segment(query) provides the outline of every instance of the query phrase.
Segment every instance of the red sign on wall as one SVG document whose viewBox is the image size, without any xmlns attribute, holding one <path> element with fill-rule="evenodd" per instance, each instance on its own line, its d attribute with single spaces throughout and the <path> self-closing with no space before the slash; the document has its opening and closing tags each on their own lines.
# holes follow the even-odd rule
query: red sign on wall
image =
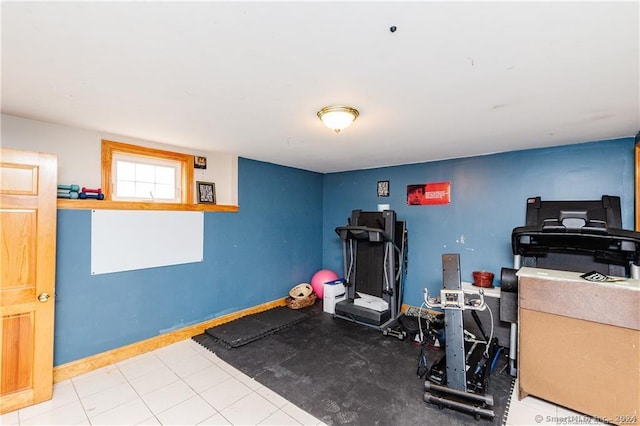
<svg viewBox="0 0 640 426">
<path fill-rule="evenodd" d="M 407 185 L 407 205 L 425 205 L 450 204 L 450 182 L 437 182 L 435 183 L 430 183 L 411 185 Z"/>
</svg>

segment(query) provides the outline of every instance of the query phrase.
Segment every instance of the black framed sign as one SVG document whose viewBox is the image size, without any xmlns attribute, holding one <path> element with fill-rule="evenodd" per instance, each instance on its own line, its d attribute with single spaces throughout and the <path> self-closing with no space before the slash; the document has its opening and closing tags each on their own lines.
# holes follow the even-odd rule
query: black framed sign
<svg viewBox="0 0 640 426">
<path fill-rule="evenodd" d="M 378 197 L 388 197 L 390 192 L 389 183 L 389 181 L 378 181 L 377 184 L 377 193 Z"/>
<path fill-rule="evenodd" d="M 199 204 L 216 204 L 215 183 L 198 181 L 196 183 L 197 187 L 198 201 Z"/>
</svg>

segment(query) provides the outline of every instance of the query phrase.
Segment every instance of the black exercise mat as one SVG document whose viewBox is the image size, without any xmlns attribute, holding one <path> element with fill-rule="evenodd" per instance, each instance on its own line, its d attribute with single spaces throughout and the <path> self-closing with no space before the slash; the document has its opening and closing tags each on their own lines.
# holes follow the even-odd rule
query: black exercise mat
<svg viewBox="0 0 640 426">
<path fill-rule="evenodd" d="M 278 307 L 255 314 L 249 315 L 215 327 L 205 330 L 205 333 L 218 343 L 223 345 L 228 348 L 235 348 L 249 343 L 259 339 L 265 336 L 295 324 L 308 318 L 308 315 L 286 307 Z"/>
<path fill-rule="evenodd" d="M 251 344 L 231 349 L 223 347 L 207 334 L 196 335 L 192 339 L 215 353 L 218 357 L 328 425 L 345 426 L 376 425 L 418 425 L 425 424 L 455 426 L 503 426 L 511 393 L 512 379 L 504 369 L 508 364 L 507 356 L 501 356 L 489 381 L 489 393 L 494 397 L 494 420 L 482 419 L 476 421 L 472 415 L 449 409 L 440 409 L 437 405 L 424 402 L 424 379 L 418 379 L 416 372 L 421 348 L 407 340 L 401 341 L 373 329 L 339 319 L 323 312 L 322 303 L 299 309 L 310 317 L 294 327 L 270 335 Z M 428 360 L 429 366 L 443 355 L 444 349 L 429 348 Z"/>
</svg>

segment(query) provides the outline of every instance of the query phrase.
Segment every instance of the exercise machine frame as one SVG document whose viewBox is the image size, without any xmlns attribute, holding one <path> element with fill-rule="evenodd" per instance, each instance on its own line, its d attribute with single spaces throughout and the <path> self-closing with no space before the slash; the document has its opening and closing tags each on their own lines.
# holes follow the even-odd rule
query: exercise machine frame
<svg viewBox="0 0 640 426">
<path fill-rule="evenodd" d="M 407 251 L 407 232 L 405 222 L 397 220 L 395 212 L 391 210 L 379 212 L 365 212 L 361 210 L 353 210 L 347 226 L 336 227 L 335 231 L 342 241 L 343 249 L 344 275 L 346 294 L 346 300 L 336 303 L 334 317 L 350 321 L 382 331 L 386 335 L 391 335 L 403 340 L 406 335 L 395 327 L 398 319 L 403 298 L 403 289 L 406 272 Z M 359 292 L 381 298 L 388 304 L 388 309 L 380 311 L 353 304 Z"/>
<path fill-rule="evenodd" d="M 459 254 L 442 254 L 443 270 L 443 287 L 440 294 L 440 299 L 429 299 L 428 289 L 424 289 L 424 301 L 426 306 L 430 308 L 441 308 L 445 315 L 445 337 L 446 385 L 434 383 L 429 380 L 425 380 L 423 401 L 435 404 L 441 408 L 446 407 L 473 414 L 478 419 L 482 417 L 493 419 L 495 415 L 493 408 L 494 403 L 492 395 L 486 393 L 487 388 L 486 384 L 487 376 L 491 364 L 490 360 L 495 356 L 497 344 L 494 339 L 485 337 L 485 353 L 489 357 L 478 361 L 475 366 L 469 365 L 469 358 L 474 350 L 467 352 L 465 345 L 465 333 L 463 321 L 463 311 L 468 310 L 474 311 L 487 309 L 484 299 L 484 292 L 481 288 L 478 293 L 479 298 L 467 299 L 461 285 L 460 264 Z M 482 386 L 471 388 L 467 385 L 471 382 L 469 377 L 481 373 Z M 479 321 L 475 315 L 474 320 Z"/>
<path fill-rule="evenodd" d="M 606 275 L 622 277 L 640 278 L 640 233 L 622 229 L 621 200 L 618 196 L 603 195 L 599 200 L 543 201 L 540 196 L 528 198 L 526 202 L 526 225 L 513 229 L 511 239 L 514 258 L 513 269 L 502 267 L 501 278 L 501 291 L 500 320 L 511 323 L 510 333 L 509 360 L 510 374 L 517 377 L 518 295 L 518 285 L 517 270 L 525 266 L 587 273 L 591 271 L 596 271 Z"/>
</svg>

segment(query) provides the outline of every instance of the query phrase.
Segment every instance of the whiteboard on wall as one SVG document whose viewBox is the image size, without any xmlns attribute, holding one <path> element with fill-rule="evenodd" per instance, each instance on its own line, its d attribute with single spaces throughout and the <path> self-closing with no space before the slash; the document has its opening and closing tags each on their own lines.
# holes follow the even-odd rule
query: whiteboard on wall
<svg viewBox="0 0 640 426">
<path fill-rule="evenodd" d="M 91 274 L 101 274 L 188 263 L 203 261 L 204 212 L 162 211 L 92 210 L 91 223 Z"/>
</svg>

